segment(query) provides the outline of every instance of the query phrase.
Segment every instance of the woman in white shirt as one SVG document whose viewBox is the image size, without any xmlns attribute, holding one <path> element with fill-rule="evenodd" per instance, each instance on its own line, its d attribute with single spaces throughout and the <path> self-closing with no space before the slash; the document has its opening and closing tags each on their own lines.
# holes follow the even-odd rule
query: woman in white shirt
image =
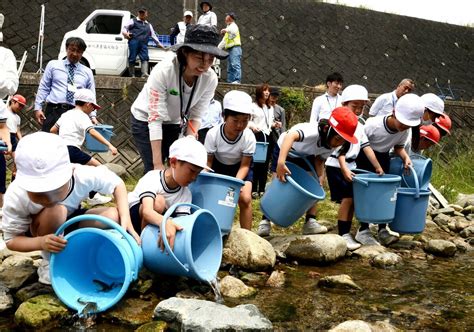
<svg viewBox="0 0 474 332">
<path fill-rule="evenodd" d="M 253 113 L 250 121 L 248 125 L 255 135 L 257 142 L 269 142 L 266 159 L 264 163 L 254 163 L 254 175 L 253 179 L 252 192 L 263 194 L 266 184 L 270 158 L 273 149 L 273 145 L 270 138 L 271 130 L 274 125 L 274 118 L 273 107 L 269 106 L 270 86 L 267 84 L 263 84 L 256 88 L 256 94 L 255 101 L 253 104 Z"/>
</svg>

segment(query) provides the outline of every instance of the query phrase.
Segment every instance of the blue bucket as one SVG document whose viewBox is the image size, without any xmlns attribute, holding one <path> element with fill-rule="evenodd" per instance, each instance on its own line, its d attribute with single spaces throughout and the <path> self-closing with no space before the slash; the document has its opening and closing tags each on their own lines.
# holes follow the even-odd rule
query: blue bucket
<svg viewBox="0 0 474 332">
<path fill-rule="evenodd" d="M 112 229 L 105 230 L 91 227 L 77 229 L 66 235 L 67 245 L 61 252 L 52 254 L 50 264 L 50 277 L 53 289 L 60 300 L 70 308 L 76 310 L 81 313 L 89 301 L 96 304 L 95 313 L 105 311 L 117 303 L 125 294 L 131 282 L 137 279 L 143 262 L 143 253 L 136 241 L 115 222 L 103 216 L 86 214 L 71 219 L 65 223 L 56 231 L 56 235 L 63 233 L 64 229 L 72 224 L 83 221 L 99 221 Z"/>
<path fill-rule="evenodd" d="M 144 259 L 144 265 L 150 270 L 156 273 L 179 276 L 186 276 L 197 280 L 209 282 L 215 279 L 220 266 L 223 247 L 221 234 L 219 226 L 213 214 L 209 211 L 188 203 L 177 203 L 170 207 L 165 214 L 161 226 L 162 229 L 166 229 L 166 221 L 179 206 L 189 206 L 197 210 L 192 214 L 173 218 L 173 222 L 182 226 L 183 230 L 177 232 L 174 244 L 174 250 L 172 251 L 167 240 L 165 231 L 160 235 L 160 229 L 154 225 L 147 225 L 143 230 L 141 234 L 142 244 Z M 158 244 L 158 240 L 161 235 L 166 249 L 162 252 Z"/>
<path fill-rule="evenodd" d="M 274 223 L 282 227 L 288 227 L 295 223 L 304 213 L 318 201 L 325 199 L 325 192 L 321 187 L 317 178 L 310 175 L 302 168 L 290 162 L 285 162 L 292 175 L 287 175 L 286 182 L 282 182 L 275 177 L 266 190 L 260 202 L 260 207 L 265 216 L 269 218 Z"/>
<path fill-rule="evenodd" d="M 195 181 L 189 185 L 192 195 L 192 203 L 204 209 L 211 211 L 217 219 L 222 235 L 229 234 L 231 230 L 237 205 L 239 199 L 241 187 L 244 185 L 244 181 L 237 178 L 219 174 L 207 172 L 201 172 Z"/>
<path fill-rule="evenodd" d="M 253 156 L 253 162 L 256 163 L 265 163 L 265 162 L 267 158 L 267 152 L 269 143 L 266 140 L 265 134 L 264 136 L 264 142 L 256 142 L 256 148 L 255 152 Z"/>
<path fill-rule="evenodd" d="M 353 178 L 353 185 L 354 207 L 355 214 L 358 219 L 363 222 L 380 223 L 389 223 L 393 220 L 395 213 L 395 209 L 397 197 L 396 190 L 400 185 L 401 177 L 397 175 L 385 174 L 381 176 L 373 173 L 367 174 L 356 174 Z"/>
<path fill-rule="evenodd" d="M 414 176 L 415 172 L 419 182 L 420 189 L 426 190 L 429 186 L 432 173 L 432 159 L 416 154 L 414 154 L 409 157 L 411 158 L 414 170 L 408 173 L 404 171 L 403 163 L 400 157 L 395 157 L 391 159 L 390 164 L 390 169 L 388 173 L 398 175 L 402 177 L 401 187 L 415 188 L 415 183 Z"/>
<path fill-rule="evenodd" d="M 430 191 L 425 189 L 420 189 L 418 185 L 418 181 L 415 170 L 411 171 L 415 174 L 414 178 L 415 182 L 415 188 L 398 188 L 397 193 L 397 200 L 394 220 L 390 225 L 390 229 L 399 233 L 412 234 L 420 233 L 424 231 L 426 220 L 426 214 L 429 202 Z"/>
<path fill-rule="evenodd" d="M 91 152 L 106 152 L 110 149 L 107 146 L 101 143 L 94 138 L 88 133 L 87 132 L 85 141 L 86 145 L 86 148 Z M 98 125 L 94 126 L 94 129 L 98 131 L 106 140 L 110 142 L 111 138 L 114 134 L 113 133 L 113 128 L 115 128 L 111 125 L 107 125 L 103 124 L 102 125 Z"/>
</svg>

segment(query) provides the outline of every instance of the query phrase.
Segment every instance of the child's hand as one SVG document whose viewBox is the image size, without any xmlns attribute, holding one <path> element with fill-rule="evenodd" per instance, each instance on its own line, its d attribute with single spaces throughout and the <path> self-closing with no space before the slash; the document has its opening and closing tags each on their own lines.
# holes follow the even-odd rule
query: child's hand
<svg viewBox="0 0 474 332">
<path fill-rule="evenodd" d="M 352 177 L 356 175 L 350 170 L 350 169 L 346 167 L 347 168 L 341 168 L 342 173 L 345 180 L 349 182 L 351 182 L 353 181 Z"/>
<path fill-rule="evenodd" d="M 141 240 L 140 235 L 136 232 L 130 219 L 128 217 L 128 221 L 125 221 L 125 218 L 121 218 L 121 225 L 135 240 L 138 244 L 139 245 L 141 245 Z"/>
<path fill-rule="evenodd" d="M 375 169 L 375 173 L 381 176 L 385 174 L 382 168 L 383 167 L 378 167 L 376 168 Z"/>
<path fill-rule="evenodd" d="M 53 234 L 49 234 L 44 236 L 41 238 L 41 246 L 42 250 L 46 250 L 46 251 L 54 253 L 58 253 L 64 249 L 67 243 L 67 241 L 62 237 L 57 236 Z"/>
<path fill-rule="evenodd" d="M 286 174 L 291 175 L 291 173 L 290 171 L 284 162 L 282 163 L 278 162 L 276 170 L 277 176 L 278 179 L 283 182 L 286 182 Z"/>
<path fill-rule="evenodd" d="M 412 167 L 412 162 L 410 158 L 408 156 L 404 161 L 404 167 L 407 171 L 411 165 Z"/>
<path fill-rule="evenodd" d="M 166 225 L 166 229 L 164 230 L 166 233 L 166 237 L 170 246 L 170 247 L 173 251 L 174 246 L 175 236 L 177 231 L 182 231 L 183 227 L 174 223 L 172 218 L 168 218 Z M 161 232 L 158 243 L 158 244 L 162 252 L 163 252 L 165 248 L 163 242 Z M 161 226 L 160 227 L 160 232 L 164 231 Z"/>
<path fill-rule="evenodd" d="M 111 150 L 112 155 L 117 155 L 118 153 L 117 147 L 116 149 L 112 144 L 109 148 L 110 152 Z"/>
</svg>

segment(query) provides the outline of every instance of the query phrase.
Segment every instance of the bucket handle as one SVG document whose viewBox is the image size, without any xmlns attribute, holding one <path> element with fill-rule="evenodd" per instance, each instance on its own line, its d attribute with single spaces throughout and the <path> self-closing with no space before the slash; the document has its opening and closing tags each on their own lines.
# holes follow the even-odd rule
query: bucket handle
<svg viewBox="0 0 474 332">
<path fill-rule="evenodd" d="M 107 226 L 119 232 L 126 240 L 132 248 L 135 241 L 120 225 L 108 218 L 103 216 L 92 214 L 83 214 L 85 215 L 80 215 L 70 219 L 64 223 L 59 227 L 55 233 L 56 237 L 63 233 L 66 228 L 71 225 L 79 222 L 89 220 L 98 221 Z"/>
<path fill-rule="evenodd" d="M 415 198 L 419 198 L 420 196 L 420 189 L 418 175 L 417 175 L 415 170 L 413 166 L 409 165 L 410 170 L 413 174 L 415 185 L 415 190 L 416 190 L 415 194 Z M 404 179 L 404 175 L 402 172 L 402 176 Z"/>
<path fill-rule="evenodd" d="M 107 128 L 101 127 L 100 130 L 110 134 L 111 136 L 115 136 L 116 135 L 112 130 Z M 97 126 L 94 126 L 94 129 L 97 130 Z"/>
<path fill-rule="evenodd" d="M 190 272 L 189 271 L 189 267 L 185 266 L 176 256 L 170 246 L 166 237 L 166 231 L 162 231 L 166 229 L 166 224 L 167 220 L 172 214 L 179 206 L 188 206 L 195 209 L 199 211 L 200 207 L 190 203 L 175 203 L 167 210 L 163 217 L 163 218 L 160 229 L 161 236 L 165 247 L 167 251 L 186 273 Z"/>
<path fill-rule="evenodd" d="M 304 160 L 304 161 L 308 166 L 311 172 L 316 179 L 318 179 L 318 176 L 313 165 L 310 162 L 307 157 L 301 155 L 295 152 L 290 150 L 289 152 L 289 156 L 293 158 L 300 158 Z"/>
</svg>

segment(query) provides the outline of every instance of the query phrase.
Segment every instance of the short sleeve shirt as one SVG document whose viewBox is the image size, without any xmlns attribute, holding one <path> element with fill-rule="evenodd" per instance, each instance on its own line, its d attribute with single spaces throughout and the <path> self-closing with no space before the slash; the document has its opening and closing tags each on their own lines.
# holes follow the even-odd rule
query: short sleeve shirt
<svg viewBox="0 0 474 332">
<path fill-rule="evenodd" d="M 93 124 L 91 120 L 88 115 L 78 108 L 73 109 L 68 111 L 61 115 L 61 116 L 56 123 L 55 126 L 59 128 L 59 136 L 64 139 L 67 145 L 74 146 L 80 148 L 85 140 L 85 136 L 88 131 L 93 128 Z"/>
<path fill-rule="evenodd" d="M 297 131 L 300 137 L 299 141 L 294 142 L 291 150 L 301 156 L 309 156 L 311 155 L 320 156 L 325 159 L 330 155 L 331 149 L 326 148 L 321 145 L 319 131 L 317 123 L 299 123 L 291 128 L 290 130 L 282 134 L 278 140 L 278 146 L 281 147 L 282 143 L 288 132 Z"/>
<path fill-rule="evenodd" d="M 368 119 L 364 127 L 365 133 L 367 136 L 369 143 L 373 150 L 377 152 L 384 153 L 389 152 L 391 148 L 398 147 L 404 147 L 409 134 L 409 129 L 401 132 L 393 131 L 388 127 L 387 121 L 390 116 L 381 117 L 377 116 Z"/>
</svg>

